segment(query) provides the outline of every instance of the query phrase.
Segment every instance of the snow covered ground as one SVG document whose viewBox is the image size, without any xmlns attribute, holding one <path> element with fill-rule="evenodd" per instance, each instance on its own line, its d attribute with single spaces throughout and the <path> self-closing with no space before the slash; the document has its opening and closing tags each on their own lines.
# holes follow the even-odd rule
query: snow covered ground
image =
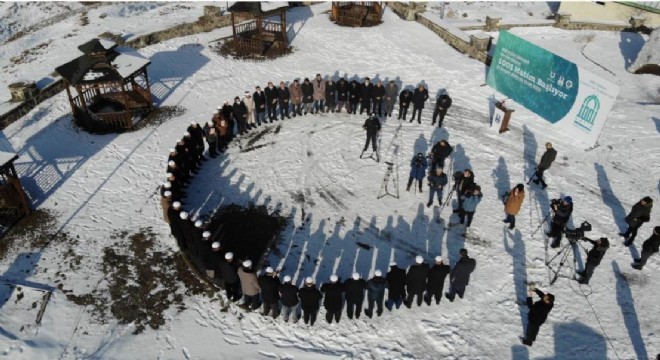
<svg viewBox="0 0 660 360">
<path fill-rule="evenodd" d="M 227 155 L 206 163 L 189 190 L 187 210 L 206 214 L 219 203 L 263 204 L 291 218 L 278 246 L 268 255 L 267 262 L 293 277 L 296 284 L 311 275 L 321 284 L 334 272 L 345 279 L 354 269 L 369 277 L 376 268 L 384 271 L 391 259 L 408 266 L 419 253 L 429 262 L 438 254 L 453 264 L 463 246 L 478 263 L 464 300 L 386 312 L 381 318 L 350 320 L 328 326 L 321 318 L 314 327 L 263 318 L 256 313 L 220 312 L 218 303 L 203 296 L 185 297 L 186 311 L 167 310 L 165 326 L 133 336 L 134 327 L 112 321 L 99 325 L 88 308 L 73 304 L 60 290 L 53 293 L 40 326 L 34 329 L 34 311 L 12 311 L 16 300 L 6 301 L 0 312 L 0 357 L 15 359 L 259 359 L 264 358 L 298 359 L 350 358 L 367 359 L 614 359 L 647 359 L 659 352 L 657 311 L 659 279 L 651 275 L 660 268 L 660 258 L 654 257 L 642 272 L 631 269 L 629 263 L 660 218 L 658 210 L 642 228 L 633 248 L 623 247 L 617 233 L 626 229 L 623 219 L 633 204 L 646 195 L 659 199 L 660 187 L 660 78 L 649 75 L 632 75 L 625 70 L 639 40 L 636 35 L 591 31 L 564 31 L 552 28 L 524 28 L 511 31 L 558 54 L 619 85 L 622 90 L 596 147 L 588 152 L 576 147 L 528 110 L 516 110 L 510 132 L 500 136 L 488 128 L 489 98 L 497 94 L 485 84 L 486 66 L 459 53 L 417 22 L 405 22 L 386 9 L 382 26 L 364 29 L 337 27 L 328 21 L 329 2 L 291 10 L 287 15 L 295 53 L 270 62 L 241 62 L 221 57 L 209 49 L 209 42 L 227 34 L 229 29 L 171 40 L 139 51 L 153 62 L 148 71 L 159 106 L 184 106 L 186 113 L 159 126 L 119 135 L 92 136 L 72 126 L 65 93 L 43 103 L 3 131 L 20 155 L 16 165 L 34 206 L 54 211 L 58 216 L 56 228 L 78 239 L 75 253 L 84 257 L 81 268 L 68 270 L 63 249 L 52 245 L 32 259 L 33 268 L 23 280 L 52 287 L 63 272 L 65 289 L 77 294 L 108 291 L 100 255 L 116 241 L 109 235 L 151 226 L 166 249 L 176 246 L 162 217 L 156 188 L 163 180 L 167 152 L 192 120 L 205 121 L 220 103 L 268 81 L 290 80 L 321 74 L 397 81 L 401 87 L 425 82 L 433 99 L 442 87 L 455 99 L 442 130 L 430 126 L 431 111 L 426 108 L 421 125 L 385 120 L 380 140 L 382 162 L 358 158 L 364 139 L 361 116 L 322 114 L 278 122 L 254 130 L 265 134 L 257 140 L 240 139 L 232 144 Z M 452 170 L 471 168 L 485 195 L 473 222 L 474 238 L 466 240 L 446 224 L 457 221 L 449 209 L 427 208 L 427 187 L 422 194 L 405 191 L 411 157 L 444 138 L 454 147 Z M 549 200 L 570 194 L 576 202 L 572 226 L 587 220 L 594 225 L 590 237 L 608 236 L 613 245 L 587 288 L 562 277 L 550 287 L 550 271 L 543 263 L 557 252 L 545 247 L 543 231 L 534 232 L 548 211 Z M 2 52 L 14 56 L 57 33 L 76 33 L 75 37 L 54 39 L 38 62 L 11 65 L 12 75 L 2 77 L 1 89 L 19 77 L 43 76 L 71 58 L 74 47 L 107 29 L 94 22 L 80 28 L 75 21 L 64 21 L 1 46 Z M 530 188 L 513 232 L 502 227 L 502 206 L 498 195 L 530 176 L 547 140 L 553 142 L 560 155 L 547 174 L 548 192 Z M 532 349 L 519 343 L 526 321 L 525 282 L 536 282 L 556 296 L 556 304 Z M 397 164 L 400 198 L 377 198 L 386 170 L 383 159 Z M 13 265 L 30 247 L 14 247 L 0 263 L 0 271 L 8 278 L 21 272 Z M 159 24 L 133 21 L 141 30 L 124 28 L 128 32 L 145 31 Z M 120 14 L 118 3 L 94 11 Z M 488 10 L 477 2 L 475 15 Z M 38 299 L 38 293 L 26 292 L 27 299 Z M 499 10 L 519 6 L 498 3 Z"/>
</svg>

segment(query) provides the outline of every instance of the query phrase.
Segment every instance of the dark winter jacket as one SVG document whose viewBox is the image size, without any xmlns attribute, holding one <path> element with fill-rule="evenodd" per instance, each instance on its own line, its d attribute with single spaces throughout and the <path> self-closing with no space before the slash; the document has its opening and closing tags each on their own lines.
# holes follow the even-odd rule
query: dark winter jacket
<svg viewBox="0 0 660 360">
<path fill-rule="evenodd" d="M 299 290 L 298 294 L 301 304 L 301 308 L 305 311 L 315 311 L 319 310 L 320 306 L 320 300 L 322 299 L 322 295 L 320 291 L 314 286 L 309 286 L 305 285 Z"/>
<path fill-rule="evenodd" d="M 388 284 L 388 297 L 391 299 L 398 299 L 402 298 L 406 296 L 405 286 L 406 280 L 406 273 L 405 269 L 400 268 L 397 266 L 391 266 L 389 271 L 386 276 Z"/>
<path fill-rule="evenodd" d="M 265 112 L 266 110 L 266 106 L 265 108 L 266 103 L 266 99 L 264 91 L 255 91 L 253 94 L 253 100 L 255 105 L 255 109 L 257 113 Z"/>
<path fill-rule="evenodd" d="M 334 81 L 330 80 L 326 82 L 325 87 L 325 100 L 334 103 L 334 101 L 336 97 L 337 85 Z"/>
<path fill-rule="evenodd" d="M 377 103 L 382 102 L 385 96 L 385 87 L 381 85 L 376 84 L 373 88 L 373 98 Z"/>
<path fill-rule="evenodd" d="M 587 254 L 587 258 L 586 263 L 595 266 L 599 265 L 607 250 L 607 247 L 599 246 L 596 241 L 588 240 L 593 246 Z"/>
<path fill-rule="evenodd" d="M 267 104 L 271 106 L 272 106 L 277 104 L 278 94 L 278 90 L 274 85 L 271 89 L 268 85 L 264 90 L 265 95 Z"/>
<path fill-rule="evenodd" d="M 428 166 L 427 160 L 425 156 L 421 156 L 415 155 L 411 160 L 410 164 L 411 168 L 409 176 L 421 182 L 426 175 L 426 170 Z"/>
<path fill-rule="evenodd" d="M 348 100 L 349 92 L 349 83 L 347 82 L 342 78 L 336 83 L 337 100 L 341 102 L 344 102 Z M 327 88 L 326 86 L 326 90 L 327 92 Z"/>
<path fill-rule="evenodd" d="M 428 90 L 424 88 L 423 90 L 416 88 L 413 95 L 413 100 L 414 108 L 422 109 L 424 108 L 424 104 L 427 100 L 429 96 L 428 95 Z"/>
<path fill-rule="evenodd" d="M 428 264 L 424 263 L 420 264 L 417 264 L 410 266 L 406 278 L 407 292 L 416 294 L 424 292 L 426 288 L 427 283 L 427 279 L 429 268 Z"/>
<path fill-rule="evenodd" d="M 277 93 L 279 102 L 281 105 L 288 106 L 288 105 L 290 98 L 290 93 L 289 89 L 285 86 L 284 88 L 280 87 Z"/>
<path fill-rule="evenodd" d="M 638 227 L 642 224 L 646 222 L 650 221 L 650 216 L 652 208 L 652 203 L 647 203 L 646 205 L 642 205 L 641 201 L 640 201 L 634 205 L 630 213 L 626 216 L 625 220 L 628 225 L 632 227 Z"/>
<path fill-rule="evenodd" d="M 224 279 L 221 266 L 224 261 L 222 253 L 219 251 L 213 251 L 210 246 L 208 242 L 204 242 L 202 246 L 203 246 L 203 250 L 201 258 L 206 270 L 214 270 L 214 277 L 221 277 Z"/>
<path fill-rule="evenodd" d="M 373 98 L 374 94 L 373 88 L 374 88 L 373 84 L 369 83 L 362 83 L 360 87 L 360 98 L 362 103 L 367 102 L 371 100 Z"/>
<path fill-rule="evenodd" d="M 187 129 L 187 130 L 191 135 L 192 140 L 194 141 L 195 145 L 199 147 L 203 147 L 204 140 L 204 133 L 202 128 L 198 125 L 196 126 L 190 125 Z"/>
<path fill-rule="evenodd" d="M 462 208 L 464 212 L 474 213 L 476 210 L 477 205 L 479 204 L 482 198 L 483 194 L 475 195 L 468 193 L 467 195 L 463 196 L 463 203 Z"/>
<path fill-rule="evenodd" d="M 271 304 L 278 302 L 280 298 L 279 289 L 280 284 L 280 280 L 278 276 L 273 276 L 266 274 L 262 274 L 258 279 L 259 286 L 261 289 L 261 294 L 263 302 Z"/>
<path fill-rule="evenodd" d="M 281 299 L 282 304 L 287 307 L 296 306 L 299 302 L 299 289 L 294 285 L 290 283 L 285 283 L 280 285 L 279 286 L 279 292 Z"/>
<path fill-rule="evenodd" d="M 535 292 L 542 298 L 534 304 L 531 297 L 527 297 L 526 301 L 527 305 L 530 310 L 528 316 L 529 322 L 539 325 L 544 323 L 549 313 L 552 309 L 555 303 L 546 304 L 543 300 L 544 293 L 537 289 Z"/>
<path fill-rule="evenodd" d="M 384 100 L 389 104 L 393 104 L 396 102 L 397 98 L 398 90 L 398 86 L 395 84 L 390 84 L 388 83 L 385 87 L 385 98 Z"/>
<path fill-rule="evenodd" d="M 321 290 L 325 295 L 323 304 L 328 311 L 336 311 L 342 309 L 343 299 L 342 295 L 345 290 L 345 285 L 339 282 L 335 283 L 326 283 L 322 285 Z"/>
<path fill-rule="evenodd" d="M 352 103 L 358 103 L 360 100 L 361 93 L 360 86 L 357 82 L 357 81 L 353 80 L 352 82 L 351 80 L 348 90 L 349 98 L 349 102 Z"/>
<path fill-rule="evenodd" d="M 660 248 L 660 235 L 654 233 L 643 243 L 642 248 L 642 252 L 646 252 L 655 253 L 659 252 Z"/>
<path fill-rule="evenodd" d="M 443 174 L 438 175 L 434 172 L 432 172 L 430 176 L 429 174 L 428 180 L 430 188 L 442 190 L 443 189 L 446 184 L 447 186 L 448 180 L 446 174 L 442 173 Z"/>
<path fill-rule="evenodd" d="M 471 190 L 474 186 L 475 182 L 474 181 L 474 176 L 472 172 L 473 171 L 469 171 L 470 176 L 465 176 L 464 172 L 457 172 L 454 176 L 454 178 L 456 189 L 459 195 L 466 195 L 467 190 Z"/>
<path fill-rule="evenodd" d="M 364 124 L 363 125 L 363 129 L 364 129 L 370 134 L 375 134 L 381 129 L 380 120 L 376 117 L 370 117 L 366 119 Z"/>
<path fill-rule="evenodd" d="M 228 261 L 223 258 L 219 261 L 218 265 L 221 277 L 226 283 L 231 284 L 236 283 L 240 281 L 238 275 L 236 266 L 232 263 Z M 221 252 L 213 252 L 219 254 Z"/>
<path fill-rule="evenodd" d="M 545 170 L 549 168 L 556 158 L 557 153 L 555 149 L 551 148 L 546 150 L 546 151 L 542 156 L 540 161 L 538 165 L 538 169 L 541 170 Z"/>
<path fill-rule="evenodd" d="M 184 220 L 184 219 L 179 218 L 179 224 L 187 246 L 192 247 L 194 246 L 194 226 L 193 222 L 188 219 Z"/>
<path fill-rule="evenodd" d="M 450 273 L 450 266 L 445 264 L 440 265 L 436 264 L 429 269 L 427 283 L 427 291 L 433 294 L 441 294 L 444 287 L 445 280 L 446 276 Z"/>
<path fill-rule="evenodd" d="M 431 152 L 431 154 L 438 164 L 439 163 L 443 163 L 446 158 L 450 156 L 450 155 L 453 151 L 453 147 L 447 142 L 446 141 L 444 145 L 440 143 L 442 142 L 438 142 L 432 147 Z"/>
<path fill-rule="evenodd" d="M 474 270 L 476 266 L 476 261 L 473 259 L 466 256 L 461 258 L 455 265 L 451 272 L 450 279 L 452 287 L 458 289 L 466 287 L 469 283 L 470 275 Z"/>
<path fill-rule="evenodd" d="M 381 301 L 384 297 L 385 289 L 387 286 L 387 281 L 384 277 L 380 276 L 375 276 L 367 282 L 367 293 L 369 301 Z"/>
<path fill-rule="evenodd" d="M 441 113 L 446 113 L 452 104 L 452 99 L 446 94 L 444 94 L 439 96 L 436 102 L 436 110 Z"/>
<path fill-rule="evenodd" d="M 245 119 L 247 118 L 247 108 L 243 101 L 241 101 L 238 103 L 235 102 L 232 108 L 232 112 L 236 120 Z"/>
<path fill-rule="evenodd" d="M 345 290 L 346 294 L 345 295 L 346 300 L 352 302 L 359 303 L 363 301 L 364 297 L 364 293 L 367 286 L 367 282 L 363 279 L 354 280 L 353 278 L 349 278 L 344 282 Z"/>
<path fill-rule="evenodd" d="M 301 86 L 303 97 L 303 103 L 312 103 L 314 99 L 313 98 L 314 90 L 313 86 L 311 82 L 304 82 Z"/>
<path fill-rule="evenodd" d="M 555 210 L 554 216 L 552 221 L 557 225 L 563 227 L 568 221 L 572 213 L 573 209 L 573 204 L 569 203 L 565 205 L 562 201 L 555 207 L 552 208 Z"/>
<path fill-rule="evenodd" d="M 233 108 L 232 104 L 224 104 L 221 110 L 221 113 L 224 120 L 230 121 L 232 118 L 233 112 Z"/>
<path fill-rule="evenodd" d="M 409 107 L 412 100 L 413 96 L 412 92 L 410 90 L 404 89 L 401 93 L 399 97 L 399 104 L 401 108 L 407 108 Z"/>
</svg>

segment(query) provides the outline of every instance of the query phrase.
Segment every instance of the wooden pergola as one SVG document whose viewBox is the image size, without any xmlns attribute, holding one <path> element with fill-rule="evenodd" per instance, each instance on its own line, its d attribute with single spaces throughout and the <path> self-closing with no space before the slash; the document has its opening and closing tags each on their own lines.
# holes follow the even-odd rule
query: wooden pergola
<svg viewBox="0 0 660 360">
<path fill-rule="evenodd" d="M 357 27 L 373 26 L 381 23 L 383 8 L 382 2 L 353 2 L 347 1 L 343 2 L 333 1 L 332 3 L 331 20 L 339 25 Z"/>
<path fill-rule="evenodd" d="M 132 128 L 134 124 L 134 119 L 139 119 L 148 113 L 153 109 L 152 96 L 147 71 L 150 61 L 136 54 L 122 53 L 115 51 L 116 44 L 110 41 L 94 39 L 78 47 L 83 55 L 55 69 L 61 75 L 65 82 L 68 99 L 75 119 L 82 127 L 91 132 L 117 132 Z M 77 96 L 72 96 L 71 87 L 75 90 Z"/>
<path fill-rule="evenodd" d="M 0 133 L 0 236 L 18 220 L 30 213 L 29 202 L 13 163 L 18 159 L 17 155 L 3 133 Z"/>
<path fill-rule="evenodd" d="M 268 50 L 273 49 L 283 51 L 287 49 L 289 45 L 286 26 L 286 3 L 275 3 L 275 7 L 270 9 L 263 9 L 262 2 L 237 2 L 228 8 L 231 14 L 233 40 L 235 49 L 239 53 L 243 54 L 264 55 Z"/>
</svg>

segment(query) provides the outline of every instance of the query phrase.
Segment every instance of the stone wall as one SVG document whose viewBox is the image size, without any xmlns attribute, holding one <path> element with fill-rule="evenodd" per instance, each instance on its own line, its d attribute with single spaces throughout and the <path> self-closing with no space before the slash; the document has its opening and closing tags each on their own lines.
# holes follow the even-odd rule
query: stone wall
<svg viewBox="0 0 660 360">
<path fill-rule="evenodd" d="M 426 7 L 426 3 L 420 2 L 387 2 L 387 6 L 396 14 L 405 20 L 412 21 L 416 20 L 417 14 L 425 11 Z"/>
<path fill-rule="evenodd" d="M 21 103 L 17 106 L 4 114 L 0 114 L 0 129 L 4 129 L 9 125 L 23 116 L 27 114 L 40 103 L 56 95 L 64 90 L 64 81 L 60 79 L 50 84 L 33 97 Z"/>
<path fill-rule="evenodd" d="M 490 45 L 491 38 L 487 34 L 481 34 L 470 36 L 466 34 L 462 36 L 456 33 L 456 30 L 441 26 L 423 16 L 418 16 L 417 21 L 435 33 L 447 43 L 454 48 L 463 53 L 477 60 L 488 64 L 490 61 L 487 52 Z M 485 35 L 487 39 L 483 39 L 483 35 Z"/>
</svg>

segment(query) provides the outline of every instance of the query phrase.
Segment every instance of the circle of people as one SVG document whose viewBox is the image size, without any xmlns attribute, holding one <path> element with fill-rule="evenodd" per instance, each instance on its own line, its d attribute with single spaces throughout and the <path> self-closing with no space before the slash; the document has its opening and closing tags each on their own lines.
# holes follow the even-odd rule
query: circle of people
<svg viewBox="0 0 660 360">
<path fill-rule="evenodd" d="M 361 84 L 354 80 L 324 80 L 318 73 L 312 82 L 306 77 L 301 85 L 297 78 L 288 88 L 283 80 L 276 88 L 271 81 L 263 91 L 258 85 L 252 95 L 248 90 L 243 98 L 235 97 L 233 105 L 227 101 L 217 109 L 210 120 L 202 126 L 193 121 L 175 147 L 170 149 L 167 165 L 167 179 L 161 187 L 161 202 L 164 217 L 181 250 L 187 250 L 202 260 L 208 277 L 222 282 L 228 299 L 233 302 L 243 299 L 241 307 L 253 311 L 263 306 L 263 314 L 278 317 L 281 311 L 285 321 L 299 319 L 301 311 L 305 323 L 314 324 L 322 298 L 328 323 L 339 321 L 345 300 L 347 317 L 359 319 L 366 291 L 368 304 L 365 314 L 372 318 L 375 305 L 378 317 L 382 314 L 385 288 L 388 296 L 385 306 L 390 310 L 403 304 L 410 309 L 416 296 L 417 305 L 441 301 L 446 276 L 450 275 L 450 289 L 444 295 L 452 302 L 457 294 L 461 299 L 476 264 L 465 249 L 460 249 L 460 258 L 453 268 L 445 264 L 440 256 L 435 257 L 433 267 L 425 263 L 422 256 L 417 256 L 407 272 L 393 261 L 385 277 L 381 270 L 375 270 L 372 278 L 366 281 L 357 272 L 343 282 L 335 273 L 318 289 L 312 277 L 305 278 L 300 289 L 293 284 L 291 276 L 287 275 L 280 281 L 279 272 L 267 266 L 264 274 L 257 277 L 252 261 L 235 259 L 233 253 L 222 251 L 221 243 L 215 240 L 219 231 L 212 234 L 202 220 L 193 218 L 182 208 L 185 188 L 204 160 L 205 140 L 208 145 L 208 155 L 214 158 L 226 150 L 231 139 L 267 123 L 292 117 L 323 113 L 341 113 L 344 107 L 349 114 L 366 113 L 370 116 L 363 126 L 367 131 L 366 151 L 370 141 L 376 152 L 376 134 L 380 129 L 379 116 L 391 117 L 398 98 L 399 102 L 398 119 L 406 121 L 408 107 L 413 104 L 412 123 L 416 119 L 421 125 L 421 113 L 428 98 L 428 92 L 422 83 L 413 91 L 404 88 L 400 93 L 393 79 L 384 86 L 380 80 L 374 85 L 367 76 Z M 420 194 L 430 158 L 428 207 L 432 206 L 436 196 L 439 205 L 447 205 L 453 192 L 457 194 L 458 207 L 454 210 L 467 232 L 483 195 L 470 168 L 454 173 L 451 192 L 443 204 L 443 190 L 449 181 L 442 170 L 453 149 L 446 139 L 436 142 L 427 157 L 420 152 L 412 157 L 407 192 L 416 180 Z M 531 287 L 527 300 L 529 324 L 522 343 L 531 346 L 541 325 L 554 304 L 554 296 Z M 551 201 L 552 219 L 547 236 L 552 239 L 551 247 L 558 248 L 573 210 L 572 197 L 567 196 Z M 646 197 L 635 204 L 625 220 L 628 225 L 627 232 L 619 234 L 625 238 L 624 245 L 631 246 L 641 224 L 649 221 L 653 200 Z M 519 184 L 501 196 L 509 230 L 515 228 L 515 217 L 521 208 L 525 195 L 524 184 Z M 588 240 L 594 245 L 587 255 L 587 261 L 578 281 L 586 285 L 610 245 L 604 237 L 596 241 Z M 550 142 L 529 181 L 547 189 L 543 176 L 555 160 L 557 153 Z M 660 226 L 656 226 L 650 238 L 644 242 L 641 255 L 632 266 L 640 271 L 651 256 L 660 249 Z M 431 124 L 441 126 L 452 101 L 446 91 L 441 91 L 435 105 Z M 535 303 L 531 299 L 534 292 L 542 299 Z"/>
</svg>

